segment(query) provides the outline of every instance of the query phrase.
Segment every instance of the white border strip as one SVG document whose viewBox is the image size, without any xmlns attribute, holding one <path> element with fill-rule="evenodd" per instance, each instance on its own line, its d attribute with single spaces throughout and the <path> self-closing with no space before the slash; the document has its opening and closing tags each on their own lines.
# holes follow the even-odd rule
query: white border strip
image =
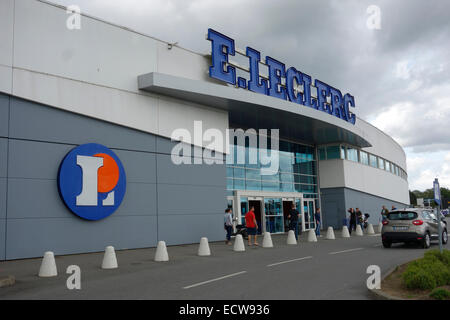
<svg viewBox="0 0 450 320">
<path fill-rule="evenodd" d="M 342 253 L 350 252 L 355 251 L 362 250 L 365 248 L 354 248 L 356 249 L 351 249 L 335 252 L 328 253 L 331 255 Z"/>
<path fill-rule="evenodd" d="M 314 258 L 311 256 L 306 256 L 308 257 L 304 257 L 296 259 L 280 262 L 267 265 L 267 267 L 270 267 L 283 264 L 297 261 L 309 259 Z"/>
<path fill-rule="evenodd" d="M 248 271 L 243 271 L 241 272 L 240 272 L 232 274 L 217 278 L 210 280 L 195 284 L 188 286 L 182 288 L 184 289 L 188 289 L 199 286 L 213 282 L 221 280 L 232 277 L 242 274 L 246 273 Z"/>
</svg>

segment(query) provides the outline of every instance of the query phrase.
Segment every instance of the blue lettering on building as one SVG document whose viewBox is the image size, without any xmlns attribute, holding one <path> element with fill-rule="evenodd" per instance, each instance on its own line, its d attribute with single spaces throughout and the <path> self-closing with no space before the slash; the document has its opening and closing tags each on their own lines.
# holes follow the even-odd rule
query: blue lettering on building
<svg viewBox="0 0 450 320">
<path fill-rule="evenodd" d="M 235 85 L 240 88 L 247 89 L 253 92 L 263 94 L 306 106 L 322 111 L 348 122 L 354 125 L 356 121 L 356 115 L 349 110 L 355 107 L 354 97 L 348 93 L 343 96 L 341 91 L 317 79 L 313 83 L 317 91 L 316 98 L 312 97 L 311 92 L 312 80 L 310 76 L 300 71 L 293 67 L 287 68 L 284 63 L 270 57 L 266 57 L 265 63 L 268 67 L 268 81 L 260 76 L 259 71 L 259 64 L 261 60 L 260 52 L 250 47 L 246 47 L 246 55 L 249 60 L 249 80 L 241 77 L 237 77 L 235 67 L 229 65 L 228 56 L 235 56 L 235 45 L 234 40 L 212 29 L 208 29 L 208 38 L 211 42 L 212 48 L 212 65 L 209 69 L 209 73 L 210 77 Z M 301 85 L 303 88 L 303 92 L 294 89 Z M 286 82 L 283 86 L 283 78 Z"/>
</svg>

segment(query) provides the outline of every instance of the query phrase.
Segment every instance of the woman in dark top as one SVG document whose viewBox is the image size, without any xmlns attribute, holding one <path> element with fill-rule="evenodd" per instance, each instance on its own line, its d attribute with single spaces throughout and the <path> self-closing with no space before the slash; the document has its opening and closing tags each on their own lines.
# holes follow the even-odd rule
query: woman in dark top
<svg viewBox="0 0 450 320">
<path fill-rule="evenodd" d="M 351 208 L 347 211 L 350 213 L 350 222 L 349 231 L 350 235 L 353 229 L 354 230 L 356 229 L 356 225 L 357 221 L 356 213 L 353 208 Z"/>
</svg>

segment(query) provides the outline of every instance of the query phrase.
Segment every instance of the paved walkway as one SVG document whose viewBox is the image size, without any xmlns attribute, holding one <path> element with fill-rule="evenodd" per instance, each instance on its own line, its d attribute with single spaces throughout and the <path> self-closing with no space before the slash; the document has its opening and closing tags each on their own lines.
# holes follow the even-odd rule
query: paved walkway
<svg viewBox="0 0 450 320">
<path fill-rule="evenodd" d="M 184 245 L 168 247 L 170 261 L 162 263 L 153 262 L 156 248 L 116 251 L 119 269 L 105 270 L 100 269 L 103 253 L 82 254 L 56 257 L 58 276 L 53 278 L 40 278 L 36 276 L 42 259 L 34 259 L 0 262 L 0 275 L 13 274 L 16 278 L 15 286 L 0 288 L 0 299 L 204 299 L 369 299 L 366 284 L 367 277 L 366 270 L 369 265 L 379 265 L 383 274 L 395 266 L 423 255 L 424 250 L 416 247 L 395 245 L 390 249 L 382 248 L 380 235 L 346 238 L 340 238 L 340 232 L 336 232 L 337 240 L 326 240 L 322 237 L 315 243 L 307 243 L 305 233 L 297 246 L 287 246 L 286 235 L 273 235 L 274 248 L 246 247 L 246 252 L 233 252 L 232 247 L 220 242 L 210 244 L 212 257 L 197 257 L 198 245 Z M 65 274 L 66 268 L 74 264 L 81 267 L 81 290 L 67 290 L 66 281 L 69 275 Z"/>
</svg>

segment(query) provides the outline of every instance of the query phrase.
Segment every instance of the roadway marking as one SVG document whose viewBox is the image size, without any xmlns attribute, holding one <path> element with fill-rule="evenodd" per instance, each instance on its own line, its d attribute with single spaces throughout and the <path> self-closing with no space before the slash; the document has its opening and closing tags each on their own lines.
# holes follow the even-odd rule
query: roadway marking
<svg viewBox="0 0 450 320">
<path fill-rule="evenodd" d="M 331 255 L 342 253 L 350 252 L 354 251 L 363 250 L 363 248 L 354 248 L 356 249 L 351 249 L 335 252 L 328 253 Z"/>
<path fill-rule="evenodd" d="M 232 277 L 242 274 L 246 273 L 248 271 L 241 271 L 243 272 L 239 272 L 232 274 L 217 278 L 209 280 L 195 284 L 188 286 L 182 288 L 184 289 L 188 289 L 199 286 L 213 282 L 221 280 Z"/>
<path fill-rule="evenodd" d="M 303 260 L 310 259 L 313 257 L 311 256 L 306 256 L 308 257 L 304 257 L 290 260 L 286 261 L 284 261 L 280 262 L 267 265 L 267 267 L 270 267 L 283 264 L 293 262 Z"/>
</svg>

